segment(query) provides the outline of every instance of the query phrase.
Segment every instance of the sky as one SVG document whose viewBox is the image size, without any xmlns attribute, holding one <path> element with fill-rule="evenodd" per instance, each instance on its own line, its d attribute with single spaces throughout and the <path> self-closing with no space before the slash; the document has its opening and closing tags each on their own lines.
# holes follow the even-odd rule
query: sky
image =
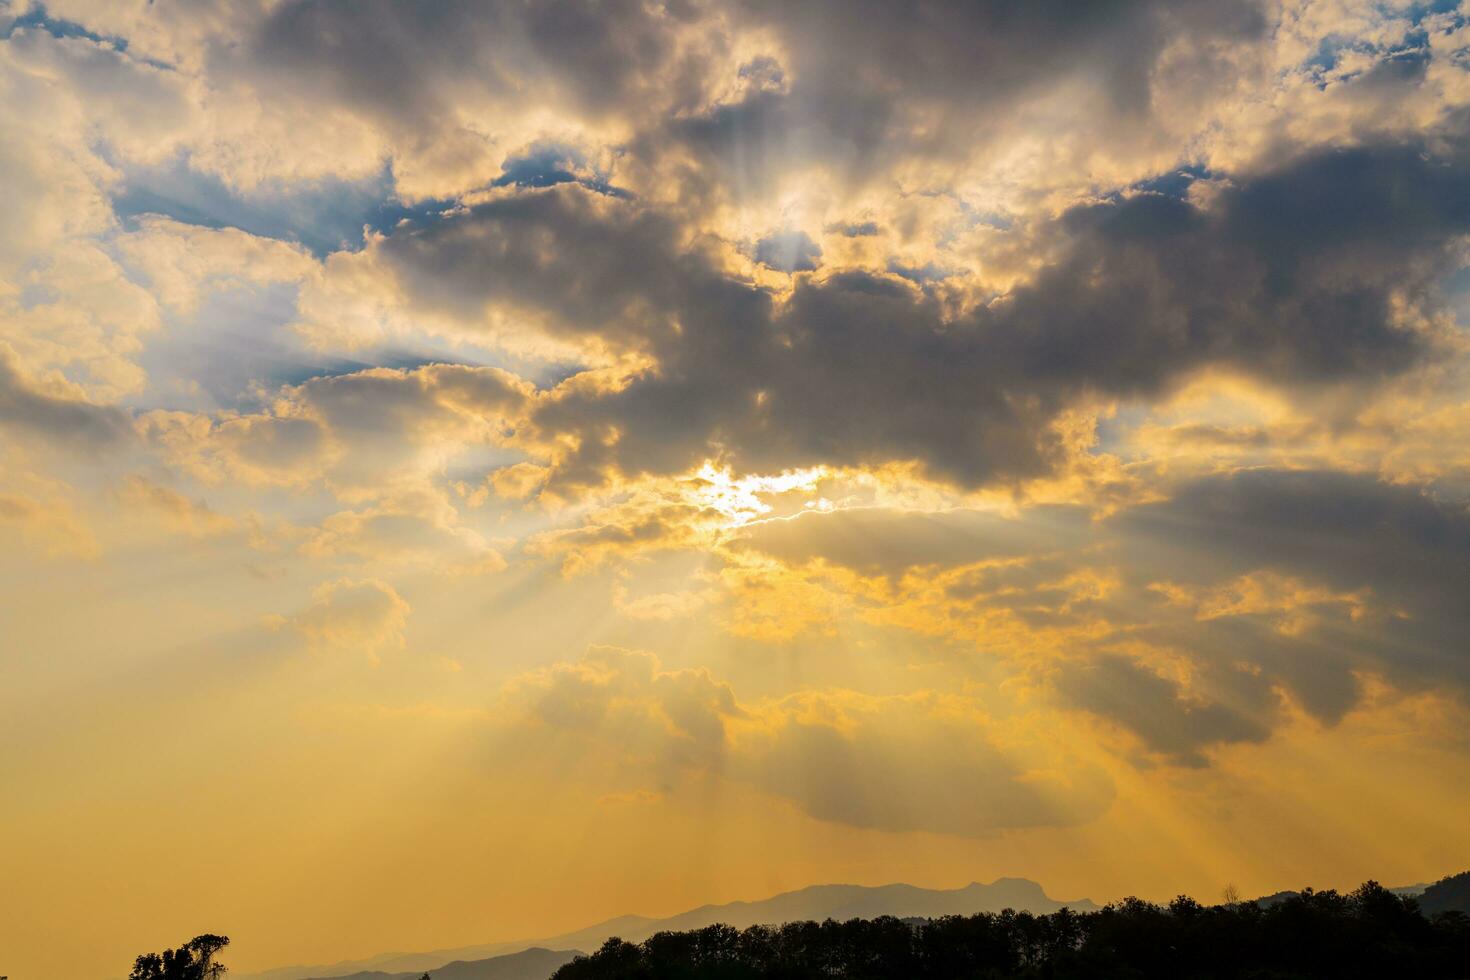
<svg viewBox="0 0 1470 980">
<path fill-rule="evenodd" d="M 948 887 L 1024 875 L 1062 899 L 1150 898 L 1433 880 L 1470 864 L 1470 12 L 1470 4 L 1389 0 L 920 0 L 357 0 L 0 0 L 0 971 L 13 979 L 122 977 L 137 954 L 224 932 L 235 971 L 553 934 L 626 912 L 655 915 L 828 882 Z"/>
</svg>

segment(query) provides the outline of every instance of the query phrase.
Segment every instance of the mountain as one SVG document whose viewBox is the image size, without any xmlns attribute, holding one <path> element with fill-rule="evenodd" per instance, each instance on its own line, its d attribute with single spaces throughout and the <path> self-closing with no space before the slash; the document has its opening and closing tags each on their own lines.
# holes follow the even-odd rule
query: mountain
<svg viewBox="0 0 1470 980">
<path fill-rule="evenodd" d="M 1063 902 L 1049 898 L 1038 883 L 1018 878 L 1002 878 L 988 885 L 976 883 L 954 890 L 930 890 L 904 884 L 870 887 L 847 885 L 815 886 L 759 901 L 709 905 L 643 926 L 642 935 L 620 937 L 634 942 L 658 931 L 695 929 L 719 922 L 742 928 L 757 924 L 777 924 L 790 921 L 865 918 L 889 915 L 901 918 L 931 918 L 953 914 L 966 914 L 1010 908 L 1035 912 L 1053 912 L 1065 906 L 1081 912 L 1097 908 L 1091 901 Z"/>
<path fill-rule="evenodd" d="M 641 941 L 657 932 L 694 929 L 721 922 L 738 928 L 803 920 L 871 918 L 886 914 L 902 918 L 924 918 L 1013 909 L 1045 914 L 1066 907 L 1085 912 L 1098 907 L 1088 899 L 1065 903 L 1048 897 L 1038 883 L 1023 878 L 1001 878 L 989 884 L 973 883 L 959 889 L 935 890 L 900 884 L 873 887 L 852 885 L 818 885 L 757 901 L 702 906 L 668 918 L 625 915 L 568 934 L 528 941 L 495 943 L 417 953 L 389 953 L 359 961 L 341 962 L 330 966 L 286 967 L 249 975 L 239 975 L 239 980 L 300 980 L 347 977 L 357 980 L 400 980 L 400 975 L 413 974 L 406 980 L 417 980 L 424 970 L 435 980 L 441 980 L 440 970 L 453 961 L 481 962 L 537 947 L 547 950 L 595 949 L 613 935 L 631 942 Z M 479 980 L 478 974 L 444 976 L 444 980 Z"/>
<path fill-rule="evenodd" d="M 469 961 L 457 960 L 428 970 L 431 980 L 546 980 L 561 966 L 581 953 L 577 950 L 555 950 L 533 947 L 516 953 Z M 425 971 L 391 972 L 372 970 L 353 973 L 342 977 L 334 977 L 329 980 L 420 980 Z M 328 978 L 311 978 L 311 980 L 328 980 Z"/>
<path fill-rule="evenodd" d="M 1470 914 L 1470 870 L 1459 874 L 1447 877 L 1424 889 L 1419 898 L 1421 910 L 1427 915 L 1448 911 L 1459 911 Z"/>
</svg>

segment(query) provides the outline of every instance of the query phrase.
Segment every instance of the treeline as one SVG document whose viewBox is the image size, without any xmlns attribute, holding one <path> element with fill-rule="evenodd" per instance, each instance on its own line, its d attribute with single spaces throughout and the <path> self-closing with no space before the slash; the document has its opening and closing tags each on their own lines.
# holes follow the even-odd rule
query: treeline
<svg viewBox="0 0 1470 980">
<path fill-rule="evenodd" d="M 1308 890 L 1267 907 L 1246 902 L 1206 907 L 1183 895 L 1164 907 L 1132 898 L 1086 914 L 1063 910 L 1045 916 L 1013 911 L 909 921 L 889 917 L 751 927 L 742 931 L 721 924 L 689 932 L 660 932 L 639 945 L 611 938 L 592 956 L 580 957 L 559 969 L 551 980 L 805 980 L 811 978 L 974 980 L 1064 980 L 1090 978 L 1126 980 L 1295 980 L 1299 978 L 1470 978 L 1470 917 L 1456 910 L 1425 917 L 1413 899 L 1403 898 L 1371 881 L 1349 894 Z"/>
</svg>

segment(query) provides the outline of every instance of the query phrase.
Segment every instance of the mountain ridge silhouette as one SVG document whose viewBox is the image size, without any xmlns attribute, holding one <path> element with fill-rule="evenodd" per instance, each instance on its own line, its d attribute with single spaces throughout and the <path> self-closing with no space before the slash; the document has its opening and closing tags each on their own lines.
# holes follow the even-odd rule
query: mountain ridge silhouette
<svg viewBox="0 0 1470 980">
<path fill-rule="evenodd" d="M 456 960 L 431 969 L 432 980 L 545 980 L 560 967 L 583 952 L 579 950 L 552 950 L 536 946 L 519 952 L 470 961 Z M 419 980 L 425 971 L 417 970 L 390 972 L 371 970 L 330 978 L 308 978 L 308 980 Z"/>
<path fill-rule="evenodd" d="M 741 928 L 757 924 L 778 924 L 785 921 L 863 918 L 890 915 L 900 918 L 922 918 L 1000 910 L 1007 907 L 1036 913 L 1051 912 L 1064 907 L 1084 912 L 1098 907 L 1091 900 L 1062 901 L 1050 898 L 1038 882 L 1018 877 L 1001 877 L 988 884 L 975 881 L 955 889 L 928 889 L 903 883 L 874 886 L 842 884 L 813 885 L 761 899 L 702 905 L 665 918 L 626 914 L 555 936 L 425 951 L 386 953 L 364 959 L 308 966 L 291 966 L 235 976 L 243 980 L 399 980 L 396 975 L 438 970 L 453 962 L 481 961 L 538 948 L 552 951 L 591 950 L 613 935 L 635 943 L 659 931 L 688 930 L 719 922 Z"/>
</svg>

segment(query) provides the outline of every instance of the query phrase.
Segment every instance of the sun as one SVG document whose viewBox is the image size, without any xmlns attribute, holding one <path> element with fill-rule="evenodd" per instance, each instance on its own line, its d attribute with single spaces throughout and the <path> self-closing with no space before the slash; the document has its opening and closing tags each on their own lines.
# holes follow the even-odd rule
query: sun
<svg viewBox="0 0 1470 980">
<path fill-rule="evenodd" d="M 740 527 L 771 514 L 776 508 L 764 498 L 791 493 L 806 493 L 809 499 L 802 504 L 816 506 L 819 483 L 832 475 L 828 468 L 823 466 L 786 470 L 776 474 L 752 474 L 736 477 L 730 467 L 706 460 L 686 482 L 693 485 L 692 495 L 695 502 L 724 516 L 721 528 L 726 530 Z"/>
</svg>

